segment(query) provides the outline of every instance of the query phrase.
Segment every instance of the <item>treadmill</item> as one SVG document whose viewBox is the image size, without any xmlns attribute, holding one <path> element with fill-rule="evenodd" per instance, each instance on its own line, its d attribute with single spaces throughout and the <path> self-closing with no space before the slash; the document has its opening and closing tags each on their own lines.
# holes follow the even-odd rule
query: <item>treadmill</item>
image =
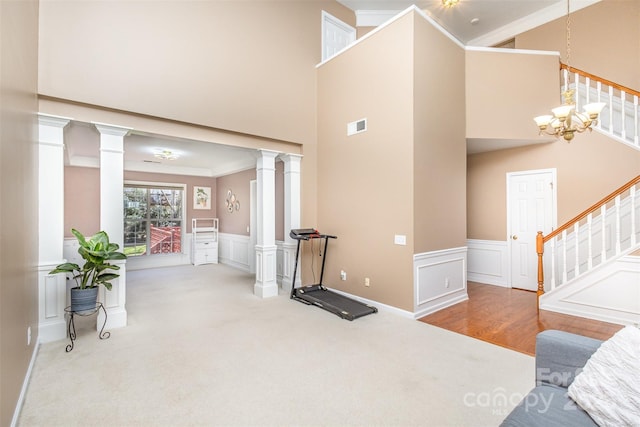
<svg viewBox="0 0 640 427">
<path fill-rule="evenodd" d="M 319 233 L 317 230 L 310 228 L 304 229 L 292 229 L 289 236 L 297 241 L 297 248 L 293 280 L 290 298 L 301 302 L 308 305 L 314 305 L 332 313 L 342 318 L 350 321 L 363 316 L 378 312 L 377 308 L 366 304 L 330 290 L 325 287 L 322 282 L 323 278 L 328 242 L 328 240 L 338 238 L 335 236 Z M 313 239 L 324 239 L 324 246 L 320 280 L 319 284 L 308 285 L 296 288 L 295 283 L 301 244 L 302 241 L 309 241 Z"/>
</svg>

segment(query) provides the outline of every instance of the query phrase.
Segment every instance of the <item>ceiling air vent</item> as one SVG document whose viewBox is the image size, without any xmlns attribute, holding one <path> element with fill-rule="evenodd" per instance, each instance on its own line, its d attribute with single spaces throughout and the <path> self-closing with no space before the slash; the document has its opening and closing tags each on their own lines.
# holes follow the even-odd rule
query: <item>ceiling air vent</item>
<svg viewBox="0 0 640 427">
<path fill-rule="evenodd" d="M 366 131 L 367 129 L 367 119 L 365 118 L 347 124 L 347 135 L 349 136 Z"/>
</svg>

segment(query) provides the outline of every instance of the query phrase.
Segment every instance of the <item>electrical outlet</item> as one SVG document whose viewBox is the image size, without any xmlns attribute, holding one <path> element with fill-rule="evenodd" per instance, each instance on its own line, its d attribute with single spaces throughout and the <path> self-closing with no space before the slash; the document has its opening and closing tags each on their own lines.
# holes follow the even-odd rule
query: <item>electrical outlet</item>
<svg viewBox="0 0 640 427">
<path fill-rule="evenodd" d="M 347 277 L 347 275 L 346 271 L 342 270 L 340 272 L 340 277 L 342 281 L 346 281 Z"/>
<path fill-rule="evenodd" d="M 365 287 L 369 287 L 370 285 L 370 280 L 368 277 L 364 279 L 364 285 Z"/>
<path fill-rule="evenodd" d="M 449 277 L 446 277 L 445 280 L 445 288 L 449 288 L 450 286 L 450 284 Z"/>
<path fill-rule="evenodd" d="M 27 345 L 30 346 L 31 342 L 31 327 L 29 326 L 27 330 Z"/>
</svg>

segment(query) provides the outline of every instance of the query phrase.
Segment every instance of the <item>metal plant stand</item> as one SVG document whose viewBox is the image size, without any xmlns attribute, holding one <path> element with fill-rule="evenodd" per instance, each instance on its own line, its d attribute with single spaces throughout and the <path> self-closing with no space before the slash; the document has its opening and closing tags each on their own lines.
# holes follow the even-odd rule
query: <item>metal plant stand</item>
<svg viewBox="0 0 640 427">
<path fill-rule="evenodd" d="M 107 320 L 107 313 L 105 308 L 102 303 L 98 302 L 97 301 L 95 309 L 83 311 L 75 311 L 71 310 L 71 306 L 66 307 L 64 310 L 68 315 L 69 319 L 68 322 L 68 333 L 71 343 L 66 346 L 66 352 L 72 351 L 74 347 L 74 342 L 76 339 L 76 333 L 74 319 L 75 315 L 86 317 L 84 316 L 90 316 L 96 314 L 100 310 L 102 310 L 104 314 L 104 321 L 99 333 L 98 336 L 101 340 L 110 338 L 110 332 L 104 330 Z"/>
</svg>

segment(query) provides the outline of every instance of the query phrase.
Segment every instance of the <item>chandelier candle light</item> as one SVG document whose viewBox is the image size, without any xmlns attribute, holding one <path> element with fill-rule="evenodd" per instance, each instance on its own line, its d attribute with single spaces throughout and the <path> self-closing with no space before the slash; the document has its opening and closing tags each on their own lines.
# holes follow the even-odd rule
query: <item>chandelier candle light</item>
<svg viewBox="0 0 640 427">
<path fill-rule="evenodd" d="M 546 115 L 535 117 L 534 119 L 539 128 L 539 134 L 542 135 L 543 133 L 556 136 L 557 138 L 562 137 L 568 142 L 572 140 L 576 132 L 581 133 L 587 130 L 591 131 L 593 125 L 598 123 L 598 117 L 606 103 L 599 102 L 591 103 L 584 105 L 584 112 L 579 112 L 575 111 L 574 89 L 570 89 L 570 78 L 571 74 L 570 59 L 570 9 L 569 0 L 567 0 L 567 28 L 566 32 L 567 36 L 567 73 L 565 76 L 565 90 L 563 91 L 564 103 L 560 106 L 552 109 L 553 115 Z"/>
</svg>

